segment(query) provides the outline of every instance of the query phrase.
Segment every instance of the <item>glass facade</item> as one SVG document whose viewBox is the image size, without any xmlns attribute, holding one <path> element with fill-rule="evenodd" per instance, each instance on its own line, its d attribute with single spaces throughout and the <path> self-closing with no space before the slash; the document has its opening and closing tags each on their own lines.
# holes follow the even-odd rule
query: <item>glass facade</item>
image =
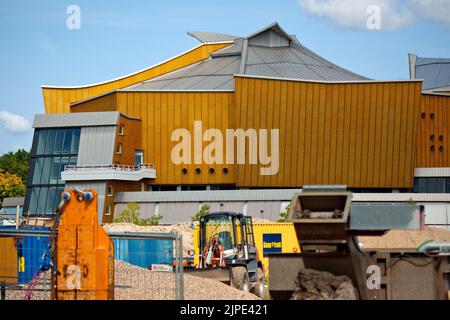
<svg viewBox="0 0 450 320">
<path fill-rule="evenodd" d="M 419 177 L 414 179 L 414 186 L 413 193 L 450 193 L 450 177 Z"/>
<path fill-rule="evenodd" d="M 35 130 L 31 154 L 30 171 L 28 181 L 24 212 L 33 215 L 42 215 L 53 214 L 60 194 L 63 191 L 65 182 L 61 178 L 61 173 L 66 165 L 77 165 L 77 159 L 80 136 L 80 128 L 44 128 Z"/>
</svg>

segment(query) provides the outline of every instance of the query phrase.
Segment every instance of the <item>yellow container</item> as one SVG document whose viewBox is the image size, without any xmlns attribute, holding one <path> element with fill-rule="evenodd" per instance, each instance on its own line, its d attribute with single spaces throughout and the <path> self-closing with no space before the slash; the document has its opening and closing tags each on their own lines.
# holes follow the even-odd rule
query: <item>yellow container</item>
<svg viewBox="0 0 450 320">
<path fill-rule="evenodd" d="M 277 223 L 255 222 L 253 224 L 255 242 L 259 255 L 259 257 L 262 262 L 266 276 L 268 276 L 268 266 L 269 264 L 267 254 L 272 252 L 289 253 L 296 253 L 301 251 L 297 239 L 294 227 L 292 223 Z M 198 238 L 199 228 L 198 224 L 194 232 L 194 249 L 195 253 L 194 260 L 194 264 L 199 263 L 199 240 Z"/>
<path fill-rule="evenodd" d="M 18 264 L 17 247 L 16 249 L 14 238 L 10 237 L 4 237 L 0 239 L 0 282 L 4 281 L 5 282 L 13 283 L 17 283 L 18 275 Z"/>
</svg>

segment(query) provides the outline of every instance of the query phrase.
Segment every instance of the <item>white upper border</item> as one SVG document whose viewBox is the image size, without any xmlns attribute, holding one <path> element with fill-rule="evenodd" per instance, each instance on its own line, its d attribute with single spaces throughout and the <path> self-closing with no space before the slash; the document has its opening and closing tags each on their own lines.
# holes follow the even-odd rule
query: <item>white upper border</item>
<svg viewBox="0 0 450 320">
<path fill-rule="evenodd" d="M 274 77 L 266 76 L 261 76 L 242 74 L 234 74 L 233 77 L 248 78 L 254 78 L 261 79 L 276 80 L 293 81 L 297 82 L 320 83 L 338 84 L 355 83 L 365 84 L 366 83 L 376 83 L 403 82 L 423 82 L 423 79 L 415 79 L 393 80 L 358 80 L 338 81 L 316 80 L 312 80 L 293 78 Z"/>
</svg>

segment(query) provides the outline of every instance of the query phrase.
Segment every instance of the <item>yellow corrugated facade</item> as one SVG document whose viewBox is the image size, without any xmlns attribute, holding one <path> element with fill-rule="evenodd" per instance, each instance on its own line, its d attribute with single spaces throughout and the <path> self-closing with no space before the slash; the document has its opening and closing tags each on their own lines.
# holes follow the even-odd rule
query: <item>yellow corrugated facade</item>
<svg viewBox="0 0 450 320">
<path fill-rule="evenodd" d="M 199 120 L 203 121 L 204 131 L 208 128 L 216 128 L 222 131 L 233 126 L 230 112 L 233 108 L 233 93 L 227 92 L 118 92 L 118 106 L 117 110 L 130 116 L 142 118 L 142 137 L 145 162 L 154 164 L 158 173 L 155 184 L 231 184 L 235 182 L 234 166 L 220 165 L 214 165 L 215 174 L 210 174 L 208 170 L 210 166 L 202 164 L 175 165 L 171 159 L 171 151 L 177 142 L 171 140 L 171 133 L 178 128 L 184 128 L 194 133 L 194 121 Z M 222 173 L 223 166 L 230 169 L 226 175 Z M 182 175 L 182 168 L 188 168 L 188 175 Z M 193 173 L 196 168 L 202 169 L 200 174 Z"/>
<path fill-rule="evenodd" d="M 165 63 L 136 75 L 98 86 L 75 89 L 55 89 L 43 88 L 46 113 L 102 111 L 116 110 L 142 120 L 142 145 L 145 163 L 154 163 L 158 177 L 151 183 L 172 185 L 195 184 L 234 184 L 239 187 L 299 187 L 309 184 L 344 184 L 352 188 L 413 188 L 414 167 L 449 166 L 448 146 L 447 137 L 450 97 L 422 95 L 420 81 L 317 82 L 242 76 L 235 76 L 235 90 L 219 92 L 154 92 L 112 91 L 204 59 L 210 53 L 227 45 L 223 43 L 203 45 Z M 203 131 L 214 127 L 225 134 L 225 129 L 279 129 L 280 139 L 280 151 L 279 172 L 274 175 L 260 175 L 260 164 L 173 164 L 170 152 L 177 142 L 171 141 L 171 133 L 178 128 L 184 128 L 192 132 L 196 120 L 202 120 Z M 430 134 L 435 134 L 435 152 L 430 151 Z M 435 114 L 435 120 L 429 118 L 431 113 Z M 182 174 L 182 169 L 187 169 L 187 174 Z M 89 99 L 80 103 L 73 103 L 84 99 Z M 425 111 L 426 119 L 420 118 Z M 229 173 L 222 172 L 225 167 Z"/>
<path fill-rule="evenodd" d="M 417 158 L 417 163 L 416 167 L 450 167 L 450 146 L 449 142 L 450 134 L 450 126 L 447 124 L 450 123 L 450 96 L 423 94 L 419 122 L 419 136 Z"/>
<path fill-rule="evenodd" d="M 239 128 L 280 128 L 280 173 L 272 176 L 263 176 L 258 173 L 258 165 L 239 165 L 237 172 L 237 185 L 250 187 L 263 186 L 300 186 L 310 184 L 345 184 L 354 188 L 387 188 L 391 187 L 408 188 L 413 184 L 414 161 L 420 102 L 421 82 L 321 83 L 302 81 L 272 80 L 244 77 L 236 77 L 236 116 Z"/>
</svg>

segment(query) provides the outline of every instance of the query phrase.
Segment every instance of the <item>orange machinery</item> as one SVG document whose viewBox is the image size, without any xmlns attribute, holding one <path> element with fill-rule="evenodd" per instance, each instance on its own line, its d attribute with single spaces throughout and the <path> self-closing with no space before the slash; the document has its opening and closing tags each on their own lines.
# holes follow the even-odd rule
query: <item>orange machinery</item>
<svg viewBox="0 0 450 320">
<path fill-rule="evenodd" d="M 60 213 L 60 222 L 56 239 L 56 249 L 53 254 L 53 268 L 57 267 L 52 274 L 52 299 L 63 300 L 106 300 L 114 298 L 114 246 L 112 241 L 98 223 L 97 206 L 97 192 L 78 189 L 73 191 L 65 190 L 62 196 L 64 204 Z"/>
</svg>

